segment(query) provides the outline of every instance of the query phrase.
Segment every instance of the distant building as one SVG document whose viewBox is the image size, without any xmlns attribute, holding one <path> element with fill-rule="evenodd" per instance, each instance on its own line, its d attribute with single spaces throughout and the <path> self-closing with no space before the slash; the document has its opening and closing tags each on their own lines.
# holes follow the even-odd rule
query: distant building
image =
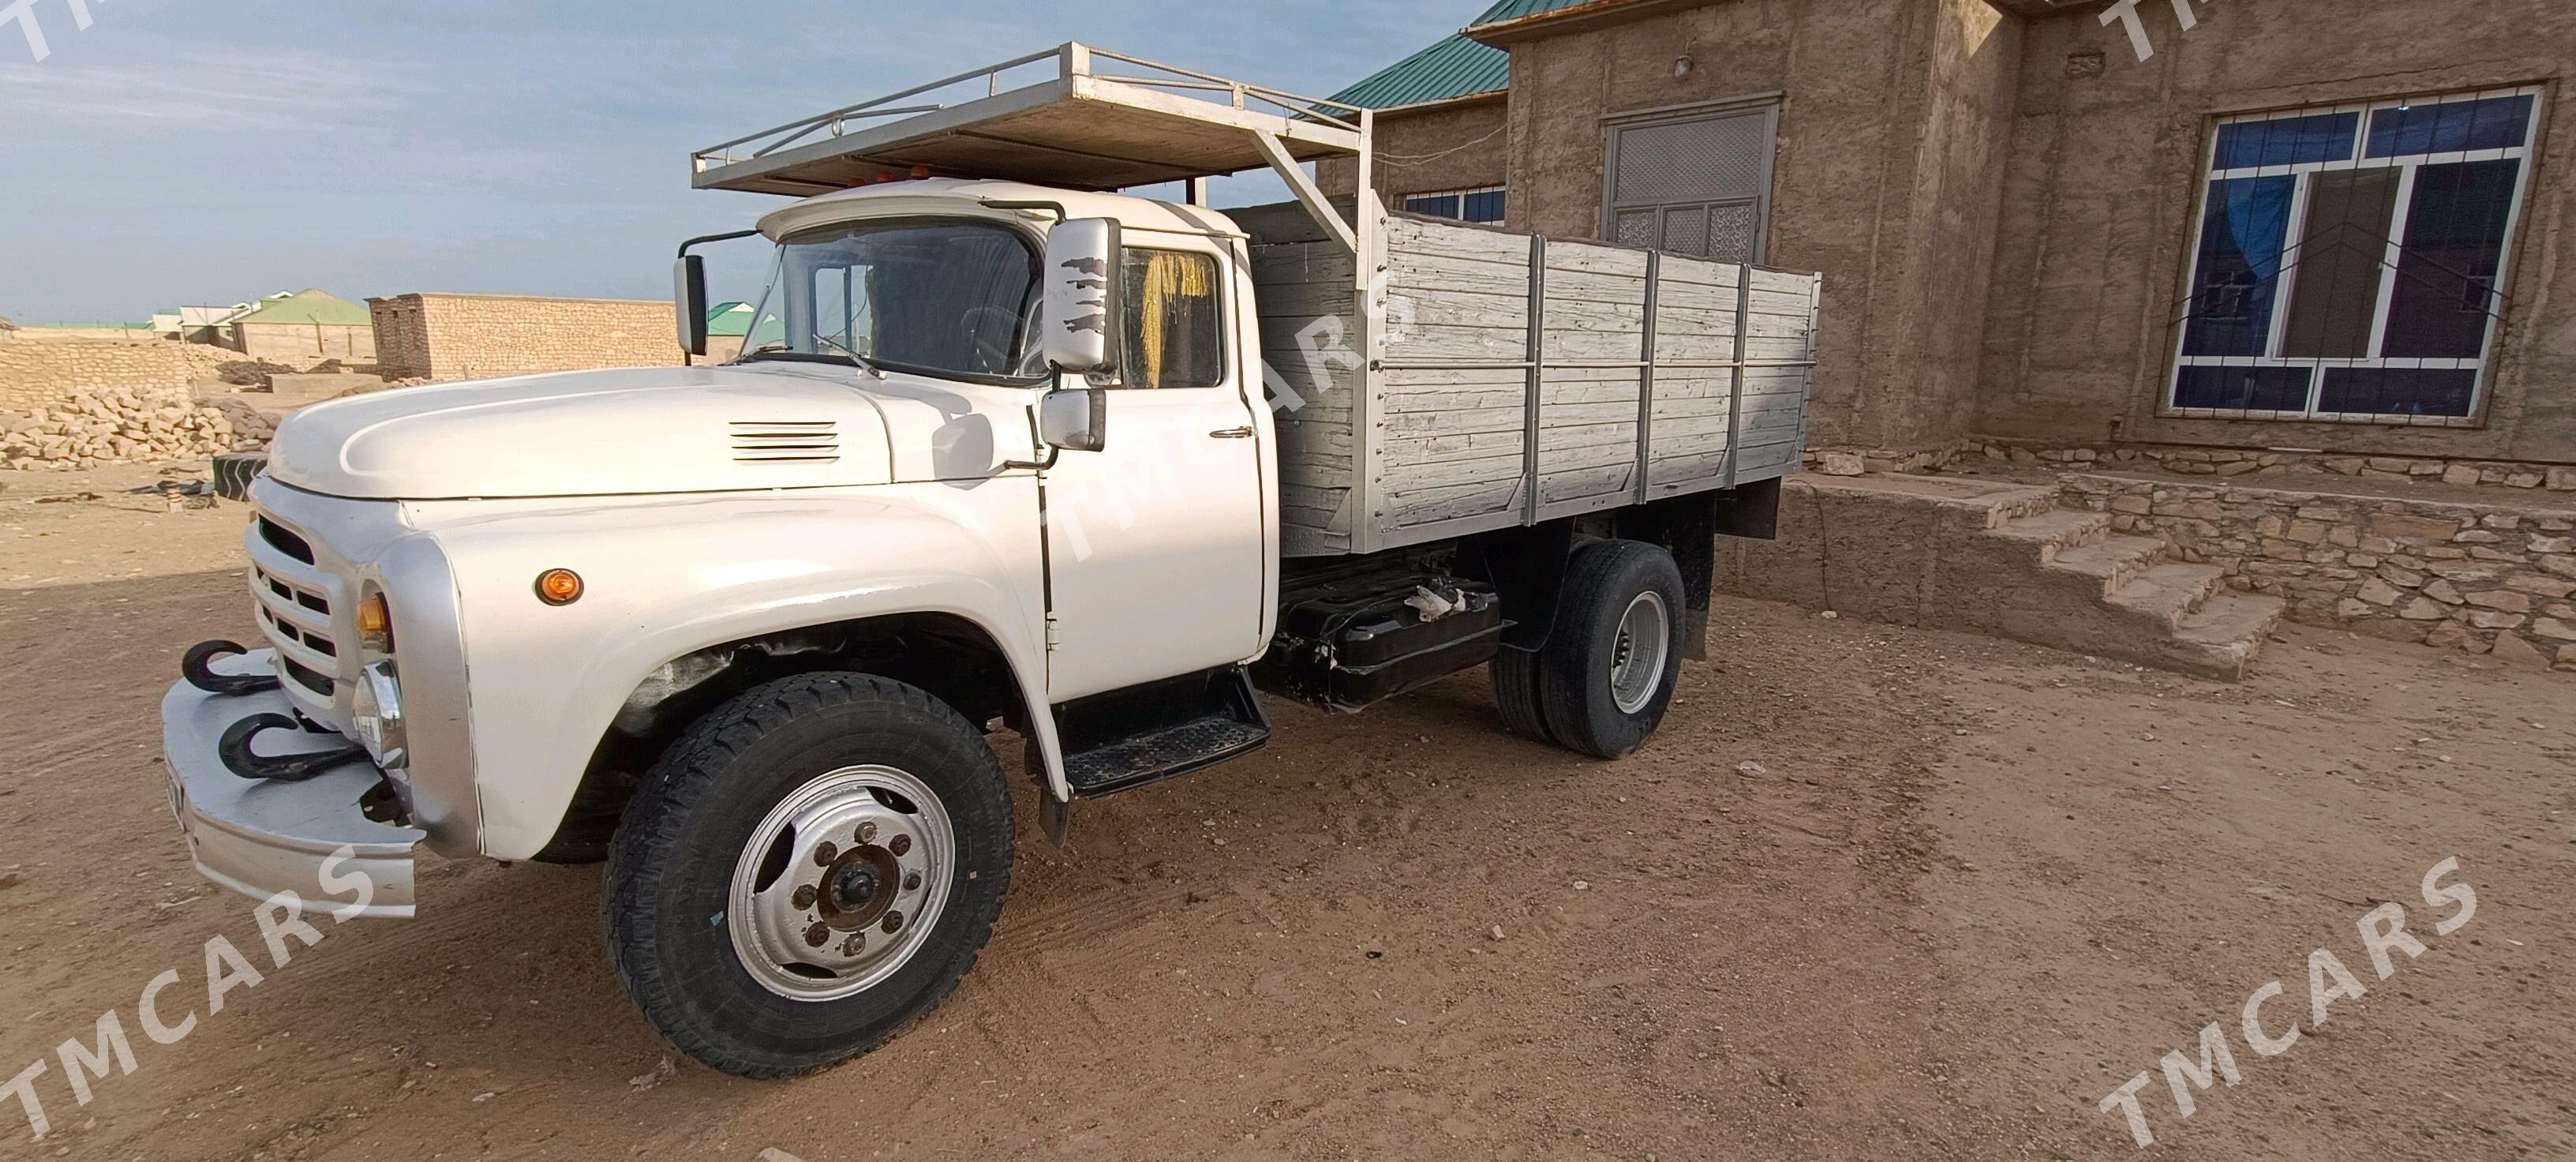
<svg viewBox="0 0 2576 1162">
<path fill-rule="evenodd" d="M 505 295 L 416 293 L 369 299 L 380 369 L 388 376 L 448 380 L 591 368 L 683 365 L 670 301 L 553 298 Z"/>
<path fill-rule="evenodd" d="M 254 359 L 298 363 L 337 358 L 354 362 L 374 360 L 376 348 L 369 309 L 313 287 L 303 291 L 271 296 L 222 324 L 228 341 L 222 343 Z"/>
</svg>

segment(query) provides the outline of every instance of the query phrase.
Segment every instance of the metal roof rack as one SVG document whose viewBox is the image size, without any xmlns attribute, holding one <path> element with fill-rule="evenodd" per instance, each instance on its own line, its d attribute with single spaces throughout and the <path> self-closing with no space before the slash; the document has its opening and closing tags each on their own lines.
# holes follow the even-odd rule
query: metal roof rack
<svg viewBox="0 0 2576 1162">
<path fill-rule="evenodd" d="M 1197 179 L 1267 166 L 1278 171 L 1312 212 L 1323 202 L 1297 163 L 1329 156 L 1358 157 L 1361 189 L 1367 187 L 1373 112 L 1365 107 L 1310 97 L 1070 42 L 1063 45 L 738 137 L 691 154 L 694 187 L 808 196 L 908 174 L 1017 180 L 1077 189 L 1104 190 L 1177 181 Z M 1332 224 L 1348 242 L 1348 226 L 1335 214 Z"/>
</svg>

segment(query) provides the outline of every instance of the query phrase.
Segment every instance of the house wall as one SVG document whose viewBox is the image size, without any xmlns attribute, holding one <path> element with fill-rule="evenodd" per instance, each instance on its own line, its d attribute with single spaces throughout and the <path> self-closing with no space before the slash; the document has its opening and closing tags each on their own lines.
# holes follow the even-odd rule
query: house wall
<svg viewBox="0 0 2576 1162">
<path fill-rule="evenodd" d="M 1402 195 L 1506 185 L 1507 105 L 1500 98 L 1416 112 L 1381 115 L 1374 124 L 1373 186 L 1390 207 L 1400 208 Z M 1317 183 L 1327 194 L 1341 195 L 1353 192 L 1355 160 L 1336 156 L 1317 161 Z"/>
<path fill-rule="evenodd" d="M 160 340 L 57 339 L 9 343 L 0 349 L 0 411 L 31 411 L 48 407 L 76 393 L 128 388 L 175 388 L 218 381 L 226 366 L 243 362 L 240 354 L 219 348 Z"/>
<path fill-rule="evenodd" d="M 242 323 L 233 327 L 235 349 L 249 358 L 298 366 L 325 359 L 372 361 L 375 353 L 373 328 L 341 325 Z"/>
<path fill-rule="evenodd" d="M 1903 448 L 1958 441 L 1968 435 L 1977 386 L 1978 329 L 1993 263 L 1995 218 L 2022 54 L 2022 27 L 1981 0 L 1727 0 L 1512 44 L 1509 153 L 1511 225 L 1559 236 L 1599 237 L 1606 116 L 1704 102 L 1782 94 L 1766 265 L 1824 273 L 1825 293 L 1810 442 Z M 1676 77 L 1675 59 L 1685 54 L 1694 67 Z"/>
<path fill-rule="evenodd" d="M 2243 447 L 2295 447 L 2353 454 L 2576 464 L 2576 296 L 2559 284 L 2576 263 L 2576 180 L 2576 120 L 2554 110 L 2562 92 L 2547 98 L 2509 287 L 2508 323 L 2496 347 L 2483 426 L 2473 429 L 2159 417 L 2187 275 L 2187 253 L 2211 119 L 2222 114 L 2549 81 L 2576 67 L 2576 7 L 2559 0 L 2486 0 L 2428 4 L 2354 4 L 2346 0 L 2270 0 L 2199 7 L 2200 27 L 2185 33 L 2165 5 L 2141 6 L 2158 53 L 2139 63 L 2118 26 L 2103 28 L 2089 10 L 2030 23 L 2001 216 L 2005 229 L 1995 255 L 1977 404 L 1977 427 L 1993 435 L 2083 446 L 2115 440 Z"/>
<path fill-rule="evenodd" d="M 680 365 L 684 361 L 675 336 L 672 304 L 665 301 L 580 299 L 485 295 L 411 294 L 368 300 L 374 324 L 375 353 L 382 372 L 389 377 L 422 377 L 446 380 L 589 368 Z"/>
</svg>

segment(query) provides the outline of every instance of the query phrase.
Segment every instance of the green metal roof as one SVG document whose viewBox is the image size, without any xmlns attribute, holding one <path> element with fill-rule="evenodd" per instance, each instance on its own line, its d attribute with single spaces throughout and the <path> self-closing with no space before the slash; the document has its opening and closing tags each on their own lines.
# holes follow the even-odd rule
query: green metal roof
<svg viewBox="0 0 2576 1162">
<path fill-rule="evenodd" d="M 230 321 L 235 324 L 316 324 L 338 326 L 370 326 L 372 320 L 368 309 L 316 288 L 308 288 L 303 291 L 264 300 L 248 313 Z"/>
<path fill-rule="evenodd" d="M 1509 86 L 1509 53 L 1471 40 L 1462 34 L 1453 34 L 1334 94 L 1332 100 L 1379 109 L 1433 102 L 1501 90 Z M 1588 0 L 1499 0 L 1470 23 L 1470 27 L 1530 16 L 1583 3 Z"/>
<path fill-rule="evenodd" d="M 707 312 L 707 334 L 717 337 L 739 337 L 746 336 L 751 325 L 754 309 L 749 303 L 738 301 L 729 301 L 716 304 Z"/>
</svg>

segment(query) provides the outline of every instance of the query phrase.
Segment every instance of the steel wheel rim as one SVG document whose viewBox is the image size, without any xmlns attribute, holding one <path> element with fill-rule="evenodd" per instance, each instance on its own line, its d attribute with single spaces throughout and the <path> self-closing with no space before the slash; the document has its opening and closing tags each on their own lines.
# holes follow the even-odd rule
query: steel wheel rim
<svg viewBox="0 0 2576 1162">
<path fill-rule="evenodd" d="M 730 880 L 725 920 L 738 961 L 762 988 L 791 1000 L 823 1001 L 847 997 L 882 983 L 915 955 L 943 915 L 958 857 L 954 826 L 936 793 L 922 780 L 895 767 L 866 765 L 836 769 L 811 780 L 781 801 L 757 826 L 739 854 Z"/>
<path fill-rule="evenodd" d="M 1648 589 L 1634 597 L 1618 622 L 1608 678 L 1612 700 L 1622 714 L 1635 714 L 1645 707 L 1660 690 L 1669 647 L 1670 625 L 1669 613 L 1661 594 Z"/>
</svg>

